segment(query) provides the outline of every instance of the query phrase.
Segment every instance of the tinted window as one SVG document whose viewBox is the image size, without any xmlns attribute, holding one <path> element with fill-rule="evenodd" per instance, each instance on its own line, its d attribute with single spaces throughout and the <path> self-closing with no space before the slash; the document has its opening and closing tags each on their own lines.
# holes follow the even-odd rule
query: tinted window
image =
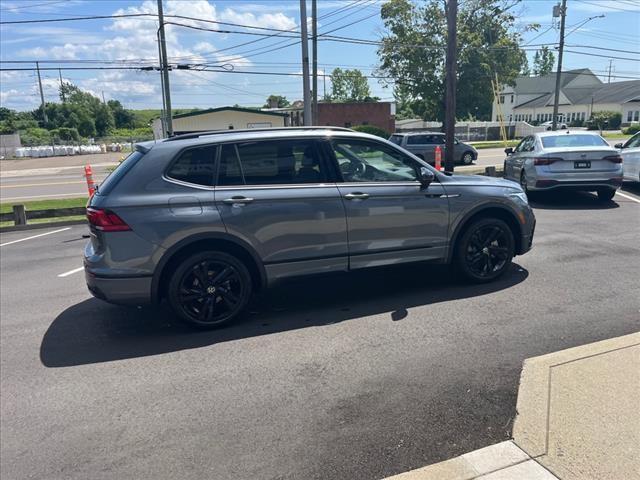
<svg viewBox="0 0 640 480">
<path fill-rule="evenodd" d="M 545 148 L 562 147 L 573 147 L 596 146 L 609 146 L 607 142 L 604 139 L 597 135 L 589 135 L 562 134 L 555 136 L 542 136 L 542 143 Z"/>
<path fill-rule="evenodd" d="M 213 185 L 214 173 L 214 163 L 215 147 L 206 147 L 189 149 L 181 153 L 177 160 L 172 164 L 166 175 L 170 178 L 194 184 L 209 186 Z"/>
<path fill-rule="evenodd" d="M 624 146 L 624 148 L 635 148 L 640 147 L 640 133 L 638 133 L 628 140 Z"/>
<path fill-rule="evenodd" d="M 110 192 L 124 175 L 144 156 L 144 153 L 138 151 L 134 151 L 123 161 L 119 165 L 114 171 L 109 174 L 105 180 L 99 185 L 99 189 L 96 193 L 100 195 L 108 195 Z"/>
<path fill-rule="evenodd" d="M 222 151 L 218 181 L 219 185 L 257 185 L 280 184 L 317 183 L 326 181 L 326 175 L 313 142 L 309 140 L 283 140 L 277 141 L 252 142 L 234 145 L 225 145 Z"/>
<path fill-rule="evenodd" d="M 402 141 L 402 136 L 398 135 L 393 135 L 388 139 L 393 143 L 399 145 L 401 145 Z"/>
<path fill-rule="evenodd" d="M 444 144 L 444 135 L 436 135 L 430 134 L 432 135 L 414 135 L 409 137 L 407 143 L 410 144 L 418 144 L 422 145 L 433 144 Z"/>
<path fill-rule="evenodd" d="M 338 164 L 344 181 L 349 182 L 376 182 L 399 181 L 417 181 L 417 167 L 422 166 L 417 162 L 389 146 L 370 141 L 338 139 L 332 142 Z"/>
</svg>

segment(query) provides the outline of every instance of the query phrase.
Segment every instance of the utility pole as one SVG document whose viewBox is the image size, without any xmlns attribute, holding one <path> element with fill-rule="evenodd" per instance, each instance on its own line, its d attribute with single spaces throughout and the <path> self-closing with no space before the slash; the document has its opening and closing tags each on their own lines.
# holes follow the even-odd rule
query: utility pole
<svg viewBox="0 0 640 480">
<path fill-rule="evenodd" d="M 61 69 L 59 69 L 60 88 L 60 92 L 62 101 L 62 103 L 65 103 L 66 99 L 65 100 L 65 95 L 63 89 L 63 82 L 61 73 Z"/>
<path fill-rule="evenodd" d="M 305 126 L 312 125 L 311 110 L 311 103 L 309 75 L 308 37 L 307 32 L 306 0 L 300 0 L 301 35 L 302 53 L 303 81 L 303 100 L 304 104 L 303 117 L 303 122 Z"/>
<path fill-rule="evenodd" d="M 608 78 L 608 82 L 606 83 L 610 83 L 611 79 L 611 75 L 612 65 L 613 59 L 610 59 L 609 61 Z"/>
<path fill-rule="evenodd" d="M 313 57 L 312 74 L 312 90 L 313 98 L 312 119 L 313 125 L 318 125 L 318 78 L 317 74 L 318 62 L 317 35 L 317 0 L 312 0 L 312 53 Z"/>
<path fill-rule="evenodd" d="M 173 135 L 172 113 L 170 94 L 170 87 L 168 71 L 168 62 L 167 57 L 164 24 L 163 9 L 162 0 L 157 0 L 159 21 L 158 40 L 160 44 L 161 58 L 161 65 L 163 84 L 163 90 L 167 130 L 167 135 L 172 138 Z"/>
<path fill-rule="evenodd" d="M 36 61 L 37 76 L 38 76 L 39 89 L 41 98 L 41 103 L 43 118 L 44 124 L 48 123 L 48 119 L 46 114 L 45 103 L 42 84 L 41 79 L 39 66 L 39 62 Z"/>
<path fill-rule="evenodd" d="M 445 70 L 446 74 L 445 107 L 445 172 L 454 172 L 454 147 L 455 125 L 456 103 L 456 75 L 457 41 L 456 33 L 457 21 L 457 4 L 458 0 L 447 0 L 446 5 L 447 29 L 447 46 Z"/>
<path fill-rule="evenodd" d="M 564 44 L 566 12 L 566 6 L 567 0 L 562 0 L 562 4 L 560 8 L 560 15 L 561 21 L 559 46 L 558 65 L 556 75 L 554 98 L 554 103 L 552 123 L 552 129 L 553 131 L 557 130 L 557 122 L 559 103 L 559 99 L 561 83 L 562 65 Z"/>
</svg>

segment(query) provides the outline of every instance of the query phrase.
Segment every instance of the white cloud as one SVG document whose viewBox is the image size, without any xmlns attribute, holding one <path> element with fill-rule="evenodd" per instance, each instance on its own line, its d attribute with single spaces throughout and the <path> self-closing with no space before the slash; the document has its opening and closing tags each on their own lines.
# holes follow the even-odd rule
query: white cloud
<svg viewBox="0 0 640 480">
<path fill-rule="evenodd" d="M 252 26 L 288 30 L 292 30 L 297 28 L 297 24 L 295 20 L 281 12 L 275 13 L 265 13 L 257 15 L 250 12 L 239 12 L 228 8 L 221 12 L 221 19 L 228 22 Z"/>
</svg>

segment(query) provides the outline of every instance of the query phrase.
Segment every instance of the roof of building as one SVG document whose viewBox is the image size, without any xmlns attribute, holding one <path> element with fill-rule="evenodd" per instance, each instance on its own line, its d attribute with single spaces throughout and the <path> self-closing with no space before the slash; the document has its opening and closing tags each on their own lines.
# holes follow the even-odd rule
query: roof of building
<svg viewBox="0 0 640 480">
<path fill-rule="evenodd" d="M 175 115 L 171 118 L 176 119 L 212 113 L 224 111 L 236 111 L 240 112 L 257 114 L 277 116 L 282 117 L 287 115 L 282 113 L 269 111 L 265 111 L 258 109 L 254 109 L 238 107 L 219 107 L 217 108 L 213 108 Z"/>
<path fill-rule="evenodd" d="M 640 101 L 640 80 L 633 80 L 603 84 L 588 68 L 564 72 L 561 77 L 561 104 L 580 104 L 625 103 L 631 101 Z M 540 95 L 516 106 L 515 108 L 525 107 L 534 108 L 548 106 L 553 100 L 555 89 L 555 72 L 551 74 L 539 77 L 521 77 L 516 80 L 515 93 L 523 95 L 529 95 L 539 93 Z M 593 82 L 593 85 L 569 86 L 580 75 L 588 75 L 592 77 L 589 81 Z"/>
</svg>

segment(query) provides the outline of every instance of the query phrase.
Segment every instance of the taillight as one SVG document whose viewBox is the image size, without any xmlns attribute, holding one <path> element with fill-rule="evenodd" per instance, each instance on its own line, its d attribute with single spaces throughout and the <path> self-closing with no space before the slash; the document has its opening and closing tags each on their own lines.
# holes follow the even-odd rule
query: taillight
<svg viewBox="0 0 640 480">
<path fill-rule="evenodd" d="M 125 231 L 131 230 L 129 226 L 116 214 L 107 210 L 102 209 L 86 208 L 88 222 L 98 230 L 106 232 Z"/>
<path fill-rule="evenodd" d="M 619 164 L 623 163 L 623 158 L 619 155 L 610 155 L 612 156 L 607 156 L 602 159 L 608 161 L 609 161 L 613 163 Z"/>
<path fill-rule="evenodd" d="M 537 166 L 546 165 L 550 165 L 556 162 L 564 160 L 561 158 L 554 158 L 548 157 L 550 158 L 544 157 L 540 157 L 538 158 L 534 158 L 533 163 Z"/>
</svg>

